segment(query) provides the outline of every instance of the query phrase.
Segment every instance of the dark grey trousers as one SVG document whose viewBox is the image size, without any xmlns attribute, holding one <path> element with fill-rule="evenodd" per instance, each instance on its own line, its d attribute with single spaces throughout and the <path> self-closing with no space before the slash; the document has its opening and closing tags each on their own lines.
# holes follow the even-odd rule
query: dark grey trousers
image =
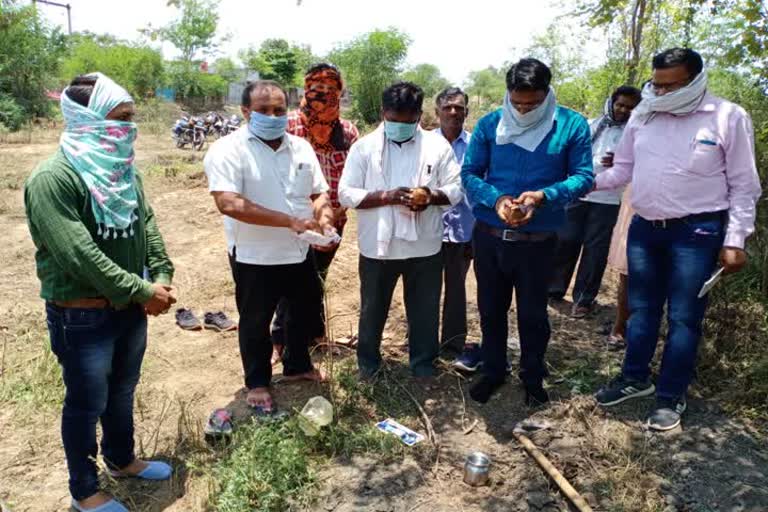
<svg viewBox="0 0 768 512">
<path fill-rule="evenodd" d="M 471 242 L 461 243 L 443 242 L 442 249 L 444 290 L 442 314 L 441 348 L 446 351 L 459 353 L 463 350 L 467 335 L 467 316 L 466 277 L 471 264 L 473 255 Z"/>
<path fill-rule="evenodd" d="M 408 337 L 411 373 L 415 376 L 429 376 L 434 374 L 433 360 L 438 356 L 439 303 L 441 292 L 442 256 L 439 252 L 433 256 L 395 260 L 372 259 L 361 255 L 359 259 L 359 273 L 361 284 L 361 309 L 359 321 L 357 354 L 359 371 L 365 375 L 373 375 L 381 366 L 380 346 L 383 331 L 388 315 L 394 290 L 398 280 L 402 275 L 404 288 L 404 301 L 408 325 Z"/>
</svg>

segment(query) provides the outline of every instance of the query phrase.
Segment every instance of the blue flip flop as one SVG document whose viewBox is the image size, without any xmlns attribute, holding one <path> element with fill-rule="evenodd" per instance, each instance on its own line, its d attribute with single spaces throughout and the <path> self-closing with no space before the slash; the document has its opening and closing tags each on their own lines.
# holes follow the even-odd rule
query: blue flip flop
<svg viewBox="0 0 768 512">
<path fill-rule="evenodd" d="M 162 480 L 166 480 L 170 478 L 173 471 L 171 466 L 161 461 L 148 461 L 147 467 L 142 471 L 136 475 L 125 475 L 118 471 L 110 470 L 109 472 L 112 477 L 117 478 L 127 478 L 131 477 L 148 480 L 153 480 L 157 481 Z"/>
<path fill-rule="evenodd" d="M 71 504 L 72 508 L 79 512 L 129 512 L 128 509 L 119 502 L 112 498 L 111 500 L 95 508 L 84 509 L 78 505 L 76 501 L 73 500 Z"/>
</svg>

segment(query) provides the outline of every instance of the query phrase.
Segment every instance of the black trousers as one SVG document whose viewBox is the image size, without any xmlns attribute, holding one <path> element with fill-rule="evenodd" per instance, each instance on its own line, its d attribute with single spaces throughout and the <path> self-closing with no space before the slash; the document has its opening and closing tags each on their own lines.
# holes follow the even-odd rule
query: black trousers
<svg viewBox="0 0 768 512">
<path fill-rule="evenodd" d="M 549 295 L 563 297 L 568 290 L 575 267 L 580 255 L 581 257 L 572 295 L 574 304 L 590 306 L 596 299 L 606 267 L 612 234 L 619 212 L 619 205 L 601 204 L 578 200 L 567 208 L 567 224 L 558 234 L 559 239 L 555 257 L 555 272 L 549 287 Z"/>
<path fill-rule="evenodd" d="M 441 292 L 442 257 L 439 252 L 433 256 L 394 260 L 383 260 L 368 258 L 361 255 L 359 261 L 359 272 L 361 284 L 361 310 L 359 322 L 357 355 L 360 373 L 371 375 L 379 369 L 381 362 L 380 346 L 382 334 L 388 315 L 394 290 L 399 278 L 403 276 L 404 300 L 408 325 L 410 368 L 413 376 L 429 376 L 434 374 L 433 362 L 438 354 L 439 303 Z"/>
<path fill-rule="evenodd" d="M 309 343 L 311 336 L 309 318 L 321 292 L 320 285 L 312 258 L 308 255 L 303 263 L 280 265 L 254 265 L 237 262 L 234 256 L 229 257 L 235 285 L 236 301 L 240 318 L 239 331 L 240 352 L 245 376 L 246 388 L 264 387 L 270 384 L 272 371 L 271 360 L 272 346 L 269 327 L 279 302 L 284 299 L 289 306 L 285 322 L 285 350 L 282 360 L 284 375 L 294 375 L 310 371 L 312 367 L 309 351 Z"/>
<path fill-rule="evenodd" d="M 521 350 L 519 376 L 526 385 L 540 385 L 547 372 L 544 359 L 551 332 L 547 309 L 547 285 L 551 278 L 556 237 L 553 232 L 552 237 L 541 241 L 505 241 L 475 228 L 473 240 L 475 258 L 474 266 L 478 287 L 478 307 L 481 319 L 482 341 L 483 373 L 492 379 L 501 381 L 505 378 L 508 330 L 508 316 L 514 292 L 516 299 L 517 319 Z"/>
<path fill-rule="evenodd" d="M 306 320 L 310 323 L 311 339 L 319 338 L 324 336 L 326 331 L 324 293 L 320 293 L 317 300 L 314 305 L 314 310 Z M 271 335 L 273 344 L 280 345 L 285 345 L 285 327 L 288 308 L 287 300 L 281 300 L 278 305 L 276 313 L 271 326 Z M 311 248 L 309 250 L 309 255 L 313 258 L 316 271 L 324 290 L 327 276 L 332 262 L 339 247 L 329 252 L 316 251 Z M 343 235 L 343 227 L 338 229 L 339 236 Z"/>
<path fill-rule="evenodd" d="M 458 353 L 462 351 L 467 337 L 467 311 L 466 288 L 466 277 L 472 261 L 472 242 L 463 243 L 443 242 L 442 248 L 444 293 L 443 297 L 441 343 L 442 349 Z"/>
</svg>

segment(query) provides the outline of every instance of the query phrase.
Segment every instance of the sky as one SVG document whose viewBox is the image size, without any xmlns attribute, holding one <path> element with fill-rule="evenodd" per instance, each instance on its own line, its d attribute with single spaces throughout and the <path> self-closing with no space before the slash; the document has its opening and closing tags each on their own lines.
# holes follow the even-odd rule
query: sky
<svg viewBox="0 0 768 512">
<path fill-rule="evenodd" d="M 323 56 L 338 43 L 347 41 L 370 30 L 396 27 L 410 36 L 412 40 L 407 59 L 408 66 L 425 62 L 437 65 L 445 77 L 456 84 L 463 84 L 468 72 L 522 57 L 521 50 L 530 44 L 531 38 L 545 29 L 561 11 L 553 5 L 552 0 L 472 0 L 463 2 L 438 0 L 302 0 L 299 6 L 295 0 L 221 0 L 219 7 L 219 32 L 232 34 L 231 40 L 222 46 L 221 55 L 236 57 L 239 50 L 269 38 L 283 38 L 293 42 L 310 45 L 314 54 Z M 71 5 L 73 32 L 86 30 L 96 33 L 108 33 L 121 38 L 134 40 L 140 37 L 138 30 L 150 24 L 160 27 L 174 18 L 178 11 L 166 5 L 166 0 L 57 0 Z M 39 4 L 40 9 L 49 20 L 66 30 L 66 9 Z M 166 59 L 174 57 L 175 49 L 165 43 L 161 48 Z"/>
</svg>

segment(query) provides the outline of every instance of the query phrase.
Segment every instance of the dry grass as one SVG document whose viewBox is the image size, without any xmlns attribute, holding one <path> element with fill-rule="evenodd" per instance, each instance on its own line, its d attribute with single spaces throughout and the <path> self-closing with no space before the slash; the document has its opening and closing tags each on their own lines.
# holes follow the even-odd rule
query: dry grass
<svg viewBox="0 0 768 512">
<path fill-rule="evenodd" d="M 557 436 L 570 437 L 578 440 L 578 446 L 570 450 L 568 444 L 564 450 L 550 444 L 557 452 L 550 454 L 563 473 L 593 503 L 599 504 L 600 509 L 627 512 L 651 512 L 663 509 L 663 500 L 658 491 L 661 459 L 650 438 L 635 426 L 611 419 L 595 403 L 591 397 L 581 396 L 557 405 L 545 415 L 556 422 Z"/>
<path fill-rule="evenodd" d="M 395 467 L 404 460 L 418 460 L 421 487 L 402 491 L 408 504 L 403 511 L 428 502 L 434 509 L 507 510 L 494 494 L 523 492 L 543 479 L 537 467 L 496 431 L 530 413 L 521 409 L 515 385 L 506 387 L 504 400 L 484 409 L 467 402 L 464 380 L 444 373 L 438 391 L 422 392 L 410 380 L 401 346 L 406 334 L 401 292 L 398 286 L 385 334 L 384 349 L 390 367 L 375 384 L 359 383 L 351 356 L 335 359 L 316 355 L 317 362 L 334 375 L 329 386 L 276 387 L 279 404 L 292 412 L 316 393 L 331 397 L 337 412 L 335 423 L 317 438 L 307 439 L 289 423 L 283 435 L 293 440 L 314 475 L 343 466 L 342 459 L 370 453 L 373 466 Z M 122 481 L 109 483 L 109 488 L 140 512 L 214 510 L 223 485 L 243 461 L 256 461 L 248 446 L 259 446 L 261 425 L 252 424 L 241 415 L 242 397 L 234 394 L 241 384 L 236 335 L 178 332 L 171 317 L 151 321 L 149 348 L 136 402 L 137 450 L 141 456 L 170 460 L 176 469 L 171 483 L 161 486 Z M 66 490 L 66 474 L 58 434 L 57 406 L 63 396 L 58 365 L 51 354 L 31 258 L 32 250 L 24 224 L 20 187 L 32 167 L 56 148 L 54 131 L 33 133 L 31 144 L 0 147 L 0 222 L 7 236 L 2 251 L 2 305 L 7 308 L 1 321 L 0 427 L 12 434 L 0 443 L 0 499 L 19 497 L 18 510 L 39 510 L 25 500 L 37 499 L 48 510 L 58 510 Z M 670 461 L 667 441 L 645 434 L 638 425 L 646 404 L 634 410 L 608 414 L 596 408 L 589 394 L 619 370 L 620 354 L 604 352 L 593 332 L 596 322 L 575 321 L 552 311 L 554 339 L 549 354 L 554 392 L 566 400 L 538 413 L 558 425 L 547 439 L 533 439 L 598 510 L 645 512 L 663 509 L 662 478 Z M 202 154 L 174 149 L 165 129 L 156 137 L 142 124 L 137 162 L 177 270 L 176 283 L 185 306 L 234 312 L 233 288 L 223 249 L 220 218 L 203 186 Z M 714 393 L 725 407 L 742 417 L 761 418 L 765 411 L 766 393 L 764 309 L 723 302 L 712 305 L 698 388 L 705 396 Z M 359 286 L 353 215 L 328 279 L 328 311 L 330 338 L 353 334 L 357 328 Z M 478 446 L 509 462 L 509 486 L 469 491 L 460 484 L 460 458 Z M 416 450 L 404 449 L 394 437 L 380 435 L 371 425 L 385 417 L 394 417 L 424 433 L 422 407 L 443 441 L 439 453 L 426 442 Z M 243 440 L 225 449 L 204 444 L 200 429 L 210 409 L 224 405 L 235 408 Z M 302 488 L 291 507 L 318 510 L 312 499 L 322 486 L 337 484 L 332 479 Z M 473 280 L 469 279 L 470 337 L 480 339 Z M 344 491 L 365 508 L 364 487 Z M 461 433 L 468 424 L 477 425 L 469 436 Z M 604 297 L 613 297 L 611 277 Z M 11 428 L 23 419 L 26 429 Z M 418 408 L 401 384 L 417 398 Z M 259 476 L 260 485 L 273 485 Z M 293 482 L 302 482 L 301 471 Z"/>
</svg>

